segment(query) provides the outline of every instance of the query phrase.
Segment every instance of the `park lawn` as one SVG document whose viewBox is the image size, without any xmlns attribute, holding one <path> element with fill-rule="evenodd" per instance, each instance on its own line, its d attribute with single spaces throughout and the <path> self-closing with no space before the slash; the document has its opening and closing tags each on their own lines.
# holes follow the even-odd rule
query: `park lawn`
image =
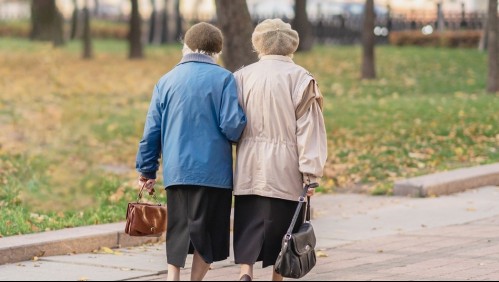
<svg viewBox="0 0 499 282">
<path fill-rule="evenodd" d="M 96 58 L 90 61 L 80 60 L 80 43 L 72 42 L 62 49 L 54 49 L 49 44 L 33 43 L 23 40 L 1 38 L 0 44 L 0 205 L 0 237 L 84 225 L 123 221 L 127 203 L 136 197 L 135 156 L 152 90 L 157 80 L 181 59 L 180 45 L 147 48 L 147 57 L 143 60 L 128 61 L 126 43 L 117 41 L 98 41 L 94 43 Z M 485 93 L 486 55 L 475 50 L 453 49 L 379 47 L 377 51 L 378 79 L 373 81 L 359 81 L 361 49 L 357 47 L 317 47 L 311 53 L 295 55 L 295 60 L 314 74 L 325 97 L 324 113 L 329 139 L 329 156 L 321 189 L 325 192 L 352 188 L 374 194 L 390 194 L 392 185 L 396 179 L 455 168 L 499 161 L 499 96 Z"/>
</svg>

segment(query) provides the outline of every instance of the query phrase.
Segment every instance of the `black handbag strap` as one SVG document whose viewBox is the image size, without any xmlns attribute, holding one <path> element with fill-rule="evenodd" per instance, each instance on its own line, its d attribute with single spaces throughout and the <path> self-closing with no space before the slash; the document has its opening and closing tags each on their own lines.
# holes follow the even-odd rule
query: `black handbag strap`
<svg viewBox="0 0 499 282">
<path fill-rule="evenodd" d="M 292 233 L 294 229 L 299 216 L 303 205 L 305 201 L 305 198 L 308 192 L 309 188 L 315 188 L 319 185 L 315 184 L 309 185 L 305 185 L 305 187 L 302 196 L 300 196 L 298 206 L 296 210 L 289 228 L 285 236 L 285 240 L 288 241 L 291 237 Z M 310 197 L 307 196 L 306 216 L 306 220 L 308 223 L 311 219 L 311 208 Z"/>
</svg>

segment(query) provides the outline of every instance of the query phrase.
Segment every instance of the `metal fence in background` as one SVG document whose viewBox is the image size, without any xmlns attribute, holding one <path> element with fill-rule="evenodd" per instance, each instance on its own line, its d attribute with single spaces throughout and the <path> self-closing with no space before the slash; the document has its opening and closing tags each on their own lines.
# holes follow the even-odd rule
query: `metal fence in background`
<svg viewBox="0 0 499 282">
<path fill-rule="evenodd" d="M 312 22 L 315 35 L 318 41 L 322 43 L 345 44 L 354 44 L 360 42 L 363 25 L 363 16 L 338 16 L 320 19 L 318 21 Z M 377 17 L 374 32 L 377 37 L 378 43 L 387 43 L 390 32 L 397 31 L 404 31 L 408 30 L 419 31 L 423 33 L 432 33 L 440 28 L 438 25 L 439 21 L 435 18 L 424 16 L 417 17 L 411 16 L 396 16 L 394 17 L 389 16 L 385 17 Z M 452 31 L 463 30 L 483 30 L 486 19 L 486 13 L 469 13 L 465 14 L 457 13 L 445 13 L 442 22 L 444 25 L 443 29 Z"/>
</svg>

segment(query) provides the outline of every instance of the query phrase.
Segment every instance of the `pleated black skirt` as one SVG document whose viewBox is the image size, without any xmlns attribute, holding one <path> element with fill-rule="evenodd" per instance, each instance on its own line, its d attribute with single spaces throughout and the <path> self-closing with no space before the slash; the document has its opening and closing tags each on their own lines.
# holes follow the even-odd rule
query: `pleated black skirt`
<svg viewBox="0 0 499 282">
<path fill-rule="evenodd" d="M 234 232 L 234 243 L 233 241 L 235 260 L 236 264 L 253 264 L 258 261 L 262 261 L 262 267 L 266 267 L 274 265 L 281 249 L 281 242 L 290 225 L 298 204 L 298 202 L 252 195 L 235 197 Z M 304 218 L 304 209 L 303 209 L 295 227 L 296 232 Z"/>
<path fill-rule="evenodd" d="M 167 263 L 179 267 L 184 267 L 187 255 L 193 254 L 195 249 L 200 254 L 206 263 L 210 263 L 227 259 L 229 257 L 230 245 L 230 219 L 232 199 L 232 190 L 208 187 L 196 186 L 171 186 L 166 189 L 167 193 L 168 221 L 166 239 Z"/>
</svg>

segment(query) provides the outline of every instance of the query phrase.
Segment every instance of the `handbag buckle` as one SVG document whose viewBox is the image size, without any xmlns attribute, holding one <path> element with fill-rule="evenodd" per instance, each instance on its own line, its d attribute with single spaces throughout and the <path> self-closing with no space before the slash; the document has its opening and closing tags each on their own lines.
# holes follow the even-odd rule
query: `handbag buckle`
<svg viewBox="0 0 499 282">
<path fill-rule="evenodd" d="M 284 238 L 285 238 L 285 241 L 290 241 L 292 237 L 291 234 L 286 234 Z"/>
<path fill-rule="evenodd" d="M 304 203 L 305 201 L 305 197 L 301 196 L 300 195 L 299 202 Z"/>
</svg>

